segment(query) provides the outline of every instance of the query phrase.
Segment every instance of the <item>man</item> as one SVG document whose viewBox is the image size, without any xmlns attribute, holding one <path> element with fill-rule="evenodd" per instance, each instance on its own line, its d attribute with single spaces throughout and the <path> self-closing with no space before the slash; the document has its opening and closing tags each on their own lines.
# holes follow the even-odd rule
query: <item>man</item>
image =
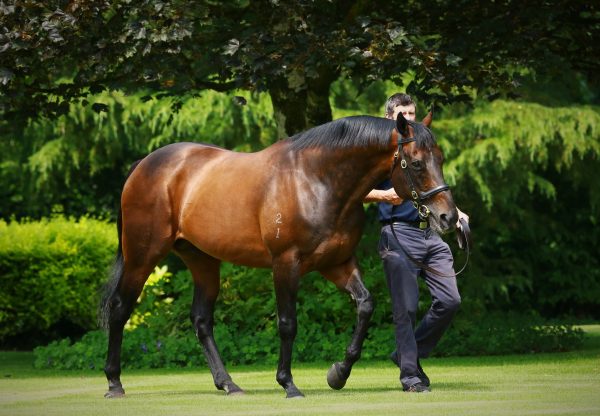
<svg viewBox="0 0 600 416">
<path fill-rule="evenodd" d="M 378 202 L 378 217 L 382 224 L 379 252 L 384 264 L 384 270 L 391 298 L 393 317 L 395 327 L 396 349 L 390 357 L 394 363 L 400 367 L 400 380 L 405 392 L 430 392 L 430 382 L 420 364 L 420 359 L 428 356 L 448 327 L 461 301 L 457 286 L 456 277 L 440 277 L 423 270 L 406 256 L 406 252 L 415 259 L 445 275 L 454 275 L 452 254 L 447 244 L 429 226 L 428 222 L 420 219 L 417 211 L 410 200 L 403 201 L 396 193 L 388 179 L 367 195 L 364 202 Z M 394 94 L 387 100 L 385 118 L 395 119 L 401 112 L 407 120 L 415 121 L 416 105 L 409 95 L 403 94 Z M 423 276 L 432 298 L 432 305 L 415 330 L 417 308 L 419 295 L 417 277 Z M 395 232 L 402 245 L 401 249 L 390 228 L 394 227 Z M 468 221 L 468 217 L 459 210 L 459 217 Z"/>
</svg>

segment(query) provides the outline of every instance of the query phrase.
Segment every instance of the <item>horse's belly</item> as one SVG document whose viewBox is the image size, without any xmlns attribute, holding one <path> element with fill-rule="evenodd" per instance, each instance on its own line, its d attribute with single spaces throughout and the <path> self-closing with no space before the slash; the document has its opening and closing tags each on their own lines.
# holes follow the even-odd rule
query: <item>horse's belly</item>
<svg viewBox="0 0 600 416">
<path fill-rule="evenodd" d="M 200 249 L 213 257 L 220 259 L 224 261 L 239 265 L 251 267 L 259 267 L 270 268 L 272 264 L 272 258 L 264 246 L 259 246 L 250 241 L 231 240 L 229 245 L 227 240 L 223 241 L 223 237 L 219 237 L 219 244 L 215 244 L 215 241 L 210 241 L 203 239 L 195 245 Z"/>
<path fill-rule="evenodd" d="M 218 259 L 236 264 L 254 267 L 271 267 L 271 255 L 263 243 L 259 232 L 253 221 L 249 220 L 244 221 L 237 217 L 228 218 L 224 217 L 212 218 L 201 218 L 201 216 L 192 216 L 184 219 L 180 224 L 180 231 L 178 237 L 187 240 L 200 250 Z"/>
</svg>

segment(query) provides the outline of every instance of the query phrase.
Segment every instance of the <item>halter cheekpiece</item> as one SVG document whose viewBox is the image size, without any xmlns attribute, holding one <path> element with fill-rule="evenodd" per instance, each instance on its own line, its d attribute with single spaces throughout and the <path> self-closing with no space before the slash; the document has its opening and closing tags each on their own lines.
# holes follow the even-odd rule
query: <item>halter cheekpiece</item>
<svg viewBox="0 0 600 416">
<path fill-rule="evenodd" d="M 430 211 L 428 207 L 421 203 L 424 201 L 439 193 L 450 189 L 448 185 L 446 184 L 439 185 L 419 195 L 415 188 L 413 179 L 409 169 L 407 169 L 408 165 L 403 150 L 403 145 L 415 141 L 415 137 L 409 137 L 405 138 L 401 137 L 398 142 L 398 148 L 394 155 L 394 158 L 390 174 L 390 179 L 399 159 L 400 161 L 400 167 L 404 170 L 410 189 L 413 204 L 422 219 L 426 219 L 429 215 Z"/>
</svg>

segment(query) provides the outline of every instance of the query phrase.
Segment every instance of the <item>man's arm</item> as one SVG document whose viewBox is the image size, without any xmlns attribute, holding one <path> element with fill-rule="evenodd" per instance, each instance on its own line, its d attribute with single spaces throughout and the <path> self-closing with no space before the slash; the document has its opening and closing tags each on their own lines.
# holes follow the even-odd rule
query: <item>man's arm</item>
<svg viewBox="0 0 600 416">
<path fill-rule="evenodd" d="M 384 202 L 389 203 L 393 205 L 399 205 L 404 200 L 398 196 L 393 188 L 391 188 L 387 190 L 383 190 L 373 189 L 364 199 L 364 203 L 377 202 Z"/>
<path fill-rule="evenodd" d="M 403 199 L 398 196 L 393 188 L 386 190 L 382 190 L 374 189 L 362 200 L 366 203 L 375 202 L 384 202 L 389 203 L 394 205 L 398 205 L 403 202 Z M 463 212 L 457 207 L 458 215 L 457 227 L 461 227 L 460 223 L 460 219 L 465 219 L 466 222 L 469 223 L 469 216 Z"/>
</svg>

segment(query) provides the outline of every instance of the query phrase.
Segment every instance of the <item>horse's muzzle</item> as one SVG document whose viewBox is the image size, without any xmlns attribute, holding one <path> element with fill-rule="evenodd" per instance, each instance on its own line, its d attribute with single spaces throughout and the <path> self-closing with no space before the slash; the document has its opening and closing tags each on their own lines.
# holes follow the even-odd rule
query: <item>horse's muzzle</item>
<svg viewBox="0 0 600 416">
<path fill-rule="evenodd" d="M 452 231 L 456 228 L 456 224 L 458 220 L 458 214 L 456 210 L 452 210 L 452 211 L 448 213 L 444 213 L 440 214 L 438 220 L 441 231 L 445 233 Z"/>
</svg>

